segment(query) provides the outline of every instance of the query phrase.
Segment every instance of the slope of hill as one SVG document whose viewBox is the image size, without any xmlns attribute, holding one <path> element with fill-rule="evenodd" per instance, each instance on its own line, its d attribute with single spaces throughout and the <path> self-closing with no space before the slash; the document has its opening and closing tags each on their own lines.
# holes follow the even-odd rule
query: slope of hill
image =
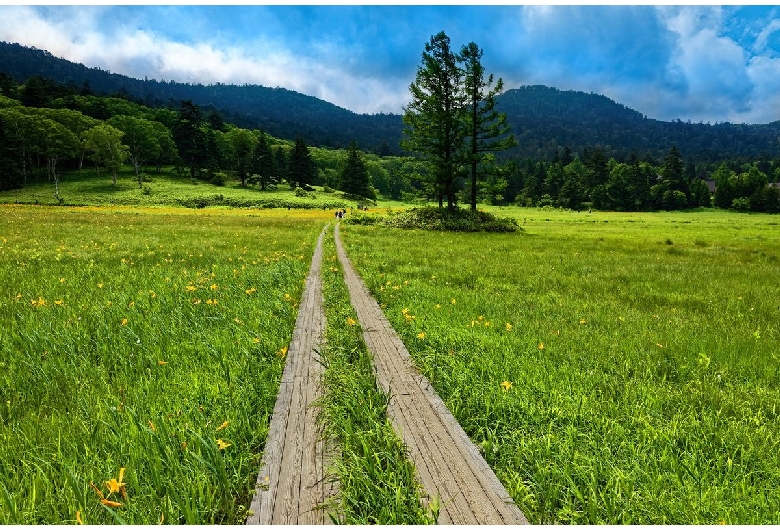
<svg viewBox="0 0 780 530">
<path fill-rule="evenodd" d="M 333 147 L 347 147 L 353 138 L 366 150 L 377 150 L 386 141 L 392 154 L 399 154 L 398 140 L 402 125 L 398 115 L 360 115 L 317 98 L 279 87 L 273 88 L 256 85 L 231 85 L 221 84 L 207 85 L 136 79 L 61 59 L 44 50 L 0 42 L 0 69 L 21 83 L 36 75 L 79 89 L 87 82 L 89 90 L 102 94 L 128 95 L 151 106 L 164 106 L 173 101 L 173 106 L 178 107 L 179 100 L 190 100 L 202 107 L 211 106 L 225 114 L 229 121 L 243 127 L 261 128 L 273 136 L 290 139 L 300 134 L 311 144 Z"/>
<path fill-rule="evenodd" d="M 587 146 L 601 146 L 608 155 L 623 160 L 635 151 L 640 157 L 648 155 L 660 160 L 674 144 L 679 148 L 685 158 L 705 163 L 737 158 L 753 159 L 780 157 L 780 122 L 758 125 L 722 123 L 713 125 L 678 121 L 668 122 L 651 119 L 604 96 L 541 86 L 526 86 L 508 90 L 497 98 L 497 109 L 506 113 L 519 145 L 504 155 L 519 158 L 550 159 L 565 145 L 577 153 Z M 299 135 L 309 144 L 330 147 L 345 147 L 355 138 L 363 149 L 383 154 L 400 154 L 399 142 L 403 127 L 400 114 L 358 114 L 319 99 L 279 87 L 273 88 L 256 85 L 207 85 L 136 79 L 60 59 L 43 50 L 0 42 L 0 72 L 6 72 L 20 84 L 31 76 L 40 75 L 79 89 L 86 82 L 91 90 L 98 93 L 126 95 L 153 106 L 178 105 L 180 99 L 189 99 L 200 106 L 218 108 L 230 122 L 243 127 L 261 128 L 276 137 L 292 139 Z"/>
<path fill-rule="evenodd" d="M 623 159 L 634 150 L 640 157 L 649 154 L 657 159 L 664 156 L 673 144 L 686 156 L 701 161 L 715 161 L 731 158 L 768 156 L 775 157 L 779 154 L 780 122 L 758 125 L 722 123 L 712 125 L 677 121 L 668 122 L 651 119 L 604 96 L 572 91 L 563 91 L 543 86 L 526 86 L 521 88 L 508 90 L 497 99 L 498 109 L 506 113 L 524 156 L 535 158 L 548 158 L 554 155 L 558 147 L 569 146 L 576 152 L 587 146 L 601 146 L 609 154 Z"/>
</svg>

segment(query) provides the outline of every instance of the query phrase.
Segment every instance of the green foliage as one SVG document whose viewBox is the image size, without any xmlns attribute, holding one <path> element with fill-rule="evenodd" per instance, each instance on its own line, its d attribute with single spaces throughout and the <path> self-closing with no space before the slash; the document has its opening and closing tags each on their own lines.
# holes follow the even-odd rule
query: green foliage
<svg viewBox="0 0 780 530">
<path fill-rule="evenodd" d="M 502 218 L 484 211 L 474 211 L 457 208 L 447 209 L 432 207 L 425 207 L 393 212 L 383 217 L 356 213 L 347 218 L 348 223 L 368 225 L 378 224 L 387 227 L 441 231 L 468 232 L 515 232 L 521 229 L 514 218 Z"/>
<path fill-rule="evenodd" d="M 358 148 L 357 142 L 353 140 L 348 151 L 347 159 L 340 175 L 340 188 L 347 196 L 355 198 L 376 199 L 376 193 L 372 188 L 367 168 L 362 156 Z"/>
<path fill-rule="evenodd" d="M 462 85 L 463 71 L 457 66 L 457 57 L 451 48 L 449 37 L 443 32 L 439 32 L 426 43 L 422 58 L 422 65 L 418 68 L 416 77 L 410 88 L 412 99 L 405 109 L 403 119 L 405 127 L 401 145 L 403 149 L 419 154 L 427 163 L 429 169 L 426 192 L 437 198 L 441 207 L 443 197 L 447 198 L 448 207 L 454 206 L 458 189 L 458 174 L 462 160 L 460 156 L 464 144 L 466 133 L 463 111 L 465 103 L 465 95 Z"/>
<path fill-rule="evenodd" d="M 289 183 L 296 185 L 297 187 L 305 189 L 314 183 L 316 167 L 306 144 L 302 138 L 298 136 L 294 147 L 290 154 L 286 173 L 286 177 Z"/>
<path fill-rule="evenodd" d="M 465 117 L 467 134 L 469 142 L 466 157 L 471 173 L 469 204 L 472 210 L 477 210 L 478 187 L 479 183 L 478 168 L 488 174 L 495 172 L 496 159 L 490 153 L 507 150 L 517 144 L 511 134 L 506 114 L 496 111 L 496 97 L 503 91 L 503 82 L 500 77 L 492 89 L 493 75 L 489 75 L 487 80 L 484 79 L 484 68 L 481 63 L 483 51 L 473 42 L 462 47 L 459 59 L 464 65 L 464 89 L 466 97 Z M 494 189 L 489 196 L 495 198 L 500 190 Z"/>
<path fill-rule="evenodd" d="M 122 143 L 124 133 L 122 131 L 107 124 L 101 124 L 90 129 L 82 133 L 82 137 L 86 151 L 91 152 L 90 158 L 97 164 L 101 164 L 112 173 L 113 184 L 116 185 L 117 179 L 117 174 L 123 162 L 128 156 L 129 147 Z M 139 177 L 139 188 L 142 183 Z"/>
<path fill-rule="evenodd" d="M 436 234 L 418 230 L 399 235 L 386 227 L 349 225 L 342 235 L 353 261 L 413 357 L 530 521 L 536 524 L 779 524 L 780 468 L 777 433 L 780 429 L 777 307 L 780 288 L 775 279 L 780 250 L 778 239 L 766 236 L 777 228 L 777 218 L 759 214 L 747 216 L 721 211 L 628 214 L 525 210 L 508 210 L 523 223 L 527 238 L 509 234 Z"/>
</svg>

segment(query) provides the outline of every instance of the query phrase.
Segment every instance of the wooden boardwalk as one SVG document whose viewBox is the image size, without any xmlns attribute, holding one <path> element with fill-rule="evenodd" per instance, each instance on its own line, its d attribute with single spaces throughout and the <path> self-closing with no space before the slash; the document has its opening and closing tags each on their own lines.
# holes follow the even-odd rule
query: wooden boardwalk
<svg viewBox="0 0 780 530">
<path fill-rule="evenodd" d="M 325 326 L 321 277 L 322 243 L 327 225 L 318 238 L 292 338 L 287 354 L 287 359 L 272 417 L 263 458 L 263 466 L 260 471 L 246 524 L 321 524 L 331 522 L 320 506 L 335 493 L 334 485 L 326 479 L 327 449 L 312 403 L 321 396 L 321 380 L 323 369 L 317 352 L 322 343 Z"/>
<path fill-rule="evenodd" d="M 337 223 L 334 236 L 346 283 L 362 329 L 364 341 L 371 352 L 378 384 L 390 397 L 388 416 L 407 447 L 420 481 L 428 495 L 427 502 L 439 499 L 439 524 L 524 524 L 528 522 L 473 444 L 426 379 L 416 369 L 408 351 L 355 271 L 342 246 Z M 323 440 L 321 427 L 316 420 L 316 411 L 311 405 L 321 394 L 322 367 L 318 360 L 317 350 L 322 342 L 325 326 L 321 278 L 322 241 L 327 225 L 319 237 L 312 261 L 269 430 L 265 451 L 247 524 L 321 524 L 330 522 L 321 505 L 336 492 L 336 485 L 325 479 L 329 449 Z"/>
<path fill-rule="evenodd" d="M 419 479 L 429 496 L 429 501 L 437 496 L 440 504 L 439 524 L 528 524 L 527 520 L 506 491 L 478 450 L 446 407 L 426 378 L 416 369 L 407 349 L 354 269 L 341 244 L 338 223 L 334 232 L 337 249 L 352 303 L 356 310 L 366 344 L 373 355 L 374 368 L 379 385 L 390 397 L 388 415 L 407 446 Z"/>
</svg>

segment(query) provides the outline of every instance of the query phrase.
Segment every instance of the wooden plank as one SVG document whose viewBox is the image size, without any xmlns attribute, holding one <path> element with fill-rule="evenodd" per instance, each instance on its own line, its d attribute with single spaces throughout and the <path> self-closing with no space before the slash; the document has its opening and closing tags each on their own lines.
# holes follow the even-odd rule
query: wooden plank
<svg viewBox="0 0 780 530">
<path fill-rule="evenodd" d="M 409 454 L 417 469 L 418 477 L 430 497 L 438 495 L 440 499 L 440 522 L 446 524 L 528 524 L 527 519 L 512 501 L 505 489 L 426 379 L 416 369 L 408 351 L 352 266 L 341 244 L 338 223 L 335 230 L 336 247 L 352 302 L 364 333 L 364 340 L 373 354 L 375 371 L 379 385 L 391 395 L 391 404 L 388 408 L 388 415 L 409 449 Z"/>
<path fill-rule="evenodd" d="M 316 411 L 311 404 L 322 395 L 321 381 L 322 371 L 317 352 L 323 340 L 324 320 L 321 277 L 322 243 L 327 225 L 319 236 L 306 282 L 292 339 L 288 349 L 286 362 L 270 425 L 261 467 L 246 524 L 311 524 L 329 521 L 324 511 L 319 508 L 335 490 L 333 483 L 324 488 L 327 453 L 323 450 L 327 447 L 316 420 Z"/>
</svg>

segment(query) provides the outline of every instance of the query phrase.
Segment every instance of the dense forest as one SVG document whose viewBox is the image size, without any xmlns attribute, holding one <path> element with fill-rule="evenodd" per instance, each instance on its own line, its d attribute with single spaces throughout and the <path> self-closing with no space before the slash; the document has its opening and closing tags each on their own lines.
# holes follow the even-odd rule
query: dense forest
<svg viewBox="0 0 780 530">
<path fill-rule="evenodd" d="M 321 100 L 279 87 L 272 88 L 255 85 L 202 85 L 160 80 L 140 80 L 71 62 L 54 56 L 46 51 L 0 41 L 0 69 L 19 85 L 34 76 L 41 76 L 76 91 L 121 97 L 153 107 L 166 107 L 175 110 L 181 100 L 190 100 L 207 111 L 217 110 L 230 122 L 240 127 L 262 129 L 275 137 L 292 140 L 299 136 L 312 145 L 345 149 L 354 138 L 363 149 L 382 155 L 402 155 L 399 145 L 403 128 L 401 116 L 393 114 L 358 114 Z M 579 154 L 587 147 L 599 147 L 610 157 L 626 161 L 632 152 L 660 160 L 674 144 L 687 157 L 699 163 L 713 164 L 728 159 L 755 160 L 780 156 L 780 122 L 757 125 L 722 123 L 710 124 L 654 120 L 600 95 L 573 91 L 563 91 L 543 86 L 527 86 L 508 90 L 497 97 L 497 110 L 506 114 L 518 143 L 504 155 L 516 159 L 552 160 L 564 146 Z"/>
<path fill-rule="evenodd" d="M 74 64 L 41 51 L 13 45 L 1 45 L 0 50 L 18 49 L 61 66 L 20 80 L 18 70 L 0 71 L 0 191 L 50 181 L 57 197 L 60 176 L 91 161 L 96 178 L 115 178 L 121 164 L 130 164 L 142 189 L 145 172 L 173 166 L 180 174 L 222 185 L 256 186 L 264 189 L 284 184 L 302 190 L 312 185 L 344 190 L 355 184 L 345 168 L 359 167 L 368 183 L 359 184 L 368 198 L 378 195 L 410 202 L 434 199 L 425 186 L 427 166 L 411 156 L 398 156 L 398 138 L 390 134 L 373 145 L 354 128 L 338 123 L 338 116 L 359 116 L 313 98 L 281 89 L 267 89 L 280 97 L 264 105 L 275 106 L 277 115 L 299 116 L 284 122 L 265 117 L 258 121 L 284 129 L 284 134 L 276 134 L 235 111 L 223 111 L 218 98 L 205 105 L 190 99 L 163 99 L 150 93 L 144 98 L 134 96 L 124 84 L 114 91 L 91 78 L 77 77 L 87 71 L 99 72 L 95 79 L 130 79 Z M 775 125 L 701 125 L 653 121 L 602 96 L 559 91 L 545 87 L 526 87 L 505 92 L 496 100 L 517 103 L 503 106 L 520 147 L 504 152 L 495 170 L 481 174 L 477 189 L 481 204 L 590 208 L 633 211 L 717 206 L 747 211 L 780 212 L 780 162 Z M 220 85 L 216 87 L 157 82 L 154 86 L 188 87 L 195 94 L 206 90 L 242 92 L 246 87 Z M 471 190 L 465 166 L 456 183 L 458 202 L 467 203 Z M 319 143 L 305 133 L 314 129 L 346 135 L 341 141 Z M 378 116 L 388 124 L 394 119 L 401 116 Z M 369 123 L 377 116 L 360 116 Z"/>
</svg>

